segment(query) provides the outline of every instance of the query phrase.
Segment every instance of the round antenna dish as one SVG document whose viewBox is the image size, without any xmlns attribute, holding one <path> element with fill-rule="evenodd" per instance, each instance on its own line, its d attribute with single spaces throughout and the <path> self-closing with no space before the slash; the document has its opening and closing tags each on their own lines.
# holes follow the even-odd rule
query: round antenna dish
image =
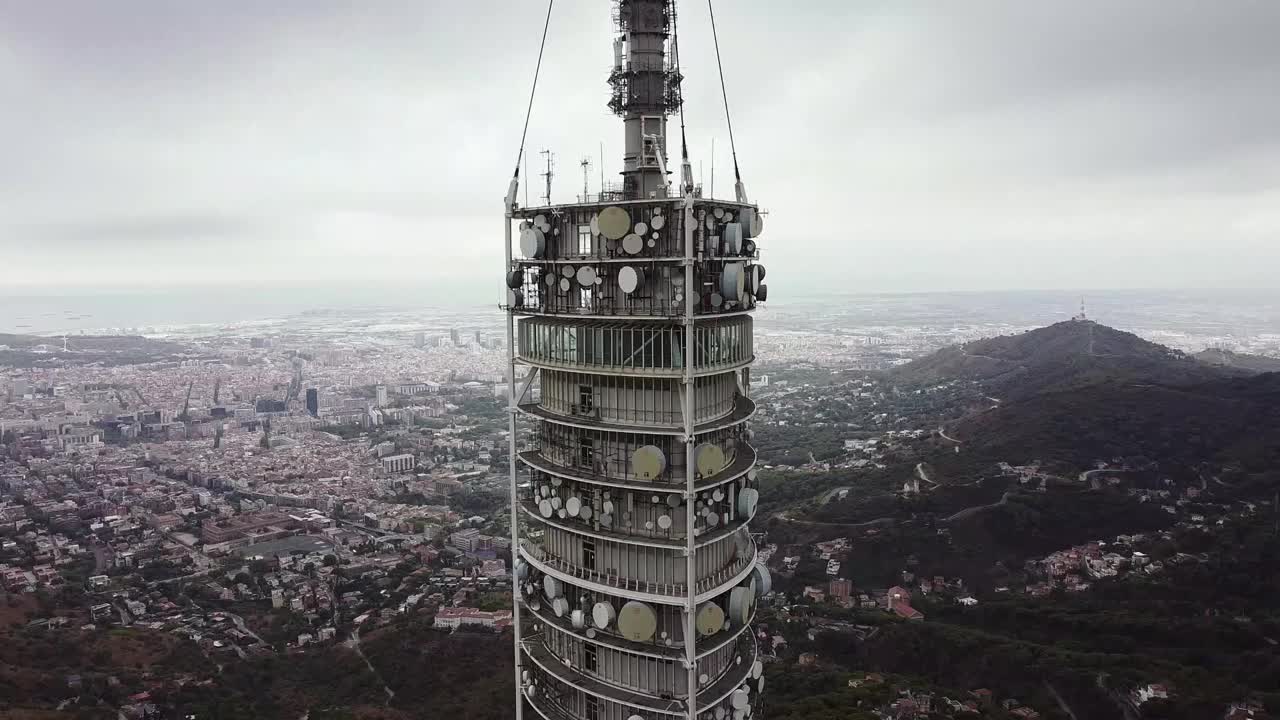
<svg viewBox="0 0 1280 720">
<path fill-rule="evenodd" d="M 592 515 L 592 511 L 590 507 L 584 504 L 580 507 L 579 516 L 582 520 L 586 521 L 590 519 Z"/>
<path fill-rule="evenodd" d="M 749 704 L 749 694 L 745 689 L 741 688 L 735 690 L 731 697 L 731 705 L 738 711 L 745 711 Z"/>
<path fill-rule="evenodd" d="M 641 222 L 636 224 L 634 230 L 636 234 L 642 236 L 649 232 L 649 226 L 645 223 Z"/>
<path fill-rule="evenodd" d="M 643 283 L 644 279 L 643 271 L 639 269 L 629 266 L 625 266 L 618 272 L 618 284 L 623 293 L 630 294 L 636 292 Z"/>
<path fill-rule="evenodd" d="M 755 295 L 757 302 L 766 302 L 768 297 L 768 292 L 767 285 L 761 284 L 757 289 Z"/>
<path fill-rule="evenodd" d="M 534 228 L 530 228 L 521 232 L 520 237 L 520 248 L 523 255 L 530 258 L 541 258 L 545 251 L 545 237 L 541 230 Z"/>
<path fill-rule="evenodd" d="M 571 282 L 569 278 L 561 278 L 559 281 L 559 286 L 562 291 L 566 292 L 570 290 L 572 286 Z"/>
<path fill-rule="evenodd" d="M 597 274 L 593 267 L 585 266 L 577 268 L 576 277 L 579 284 L 585 286 L 595 285 Z"/>
<path fill-rule="evenodd" d="M 724 452 L 720 446 L 708 443 L 704 443 L 695 449 L 695 464 L 698 474 L 704 477 L 708 477 L 717 473 L 724 469 L 726 462 Z"/>
<path fill-rule="evenodd" d="M 653 230 L 661 230 L 665 227 L 666 219 L 664 216 L 659 215 L 655 215 L 651 220 L 650 224 Z"/>
<path fill-rule="evenodd" d="M 756 589 L 756 593 L 757 597 L 762 597 L 769 594 L 772 588 L 772 580 L 770 571 L 764 564 L 757 564 L 753 570 L 752 577 L 753 583 Z"/>
<path fill-rule="evenodd" d="M 573 628 L 580 630 L 584 629 L 586 624 L 585 615 L 583 611 L 579 609 L 575 609 L 570 613 L 571 623 Z"/>
<path fill-rule="evenodd" d="M 639 234 L 628 234 L 622 241 L 622 249 L 627 253 L 631 255 L 636 255 L 642 252 L 645 245 L 644 240 Z"/>
<path fill-rule="evenodd" d="M 745 277 L 744 268 L 741 263 L 730 263 L 725 265 L 721 278 L 720 291 L 725 300 L 741 301 L 745 291 Z"/>
<path fill-rule="evenodd" d="M 569 605 L 568 600 L 562 597 L 557 597 L 552 603 L 552 607 L 553 611 L 557 617 L 564 617 L 569 611 Z"/>
<path fill-rule="evenodd" d="M 751 678 L 758 680 L 763 676 L 763 663 L 758 660 L 753 663 L 751 670 Z"/>
<path fill-rule="evenodd" d="M 574 517 L 578 516 L 582 508 L 581 500 L 576 497 L 572 497 L 567 500 L 565 508 L 568 515 Z"/>
<path fill-rule="evenodd" d="M 539 512 L 543 518 L 551 518 L 554 513 L 554 509 L 551 503 L 548 499 L 543 499 L 539 504 Z"/>
<path fill-rule="evenodd" d="M 566 278 L 574 278 L 576 271 L 573 265 L 565 265 L 561 267 L 561 274 Z"/>
<path fill-rule="evenodd" d="M 753 594 L 750 588 L 744 587 L 735 587 L 730 591 L 729 612 L 729 619 L 736 627 L 746 625 L 749 620 L 752 606 Z"/>
<path fill-rule="evenodd" d="M 743 233 L 741 224 L 732 222 L 725 225 L 723 233 L 727 254 L 734 255 L 741 255 L 743 248 Z"/>
<path fill-rule="evenodd" d="M 746 488 L 739 492 L 737 505 L 739 516 L 745 519 L 750 517 L 755 511 L 759 498 L 759 494 L 757 490 L 753 488 Z"/>
<path fill-rule="evenodd" d="M 672 526 L 673 522 L 671 517 L 667 515 L 660 515 L 657 521 L 658 527 L 663 530 L 669 530 Z"/>
<path fill-rule="evenodd" d="M 698 633 L 706 638 L 720 632 L 725 620 L 724 610 L 714 602 L 705 602 L 697 610 L 695 625 Z"/>
<path fill-rule="evenodd" d="M 597 628 L 602 630 L 607 629 L 617 616 L 612 605 L 606 602 L 597 602 L 592 609 L 592 618 L 593 622 Z"/>
<path fill-rule="evenodd" d="M 653 638 L 657 629 L 657 617 L 653 609 L 647 604 L 637 601 L 630 601 L 624 605 L 617 619 L 617 627 L 620 634 L 626 639 L 638 642 L 647 642 Z"/>
<path fill-rule="evenodd" d="M 523 306 L 523 294 L 518 290 L 508 289 L 507 294 L 507 303 L 509 307 L 519 308 Z"/>
<path fill-rule="evenodd" d="M 563 592 L 563 585 L 558 579 L 549 575 L 544 577 L 543 582 L 543 586 L 544 592 L 549 601 L 561 596 Z"/>
<path fill-rule="evenodd" d="M 605 209 L 598 215 L 597 224 L 601 233 L 609 240 L 618 240 L 624 237 L 631 230 L 631 219 L 627 211 L 620 207 L 613 206 Z"/>
<path fill-rule="evenodd" d="M 679 494 L 671 493 L 666 498 L 666 502 L 668 506 L 674 509 L 680 507 L 682 503 L 682 499 Z"/>
<path fill-rule="evenodd" d="M 636 450 L 632 456 L 632 472 L 638 479 L 651 480 L 659 478 L 666 468 L 666 458 L 662 450 L 656 446 L 646 445 Z"/>
<path fill-rule="evenodd" d="M 742 228 L 742 231 L 745 238 L 754 238 L 756 234 L 754 231 L 755 225 L 756 211 L 752 208 L 747 207 L 740 210 L 738 220 Z"/>
<path fill-rule="evenodd" d="M 508 288 L 517 289 L 521 287 L 523 283 L 523 272 L 520 270 L 512 270 L 507 274 L 506 283 Z"/>
<path fill-rule="evenodd" d="M 724 500 L 725 494 L 722 488 L 717 487 L 712 493 L 712 499 L 716 502 L 720 502 Z"/>
</svg>

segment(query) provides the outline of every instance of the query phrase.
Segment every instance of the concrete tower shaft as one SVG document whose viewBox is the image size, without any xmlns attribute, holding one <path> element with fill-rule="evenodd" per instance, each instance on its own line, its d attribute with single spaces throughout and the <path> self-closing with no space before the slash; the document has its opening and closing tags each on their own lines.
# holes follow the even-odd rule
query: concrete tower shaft
<svg viewBox="0 0 1280 720">
<path fill-rule="evenodd" d="M 625 139 L 623 194 L 626 199 L 662 198 L 667 196 L 667 116 L 679 109 L 681 76 L 671 61 L 669 47 L 675 22 L 675 8 L 671 0 L 617 0 L 615 13 L 618 36 L 615 40 L 614 68 L 608 80 L 612 90 L 609 107 L 624 119 Z"/>
</svg>

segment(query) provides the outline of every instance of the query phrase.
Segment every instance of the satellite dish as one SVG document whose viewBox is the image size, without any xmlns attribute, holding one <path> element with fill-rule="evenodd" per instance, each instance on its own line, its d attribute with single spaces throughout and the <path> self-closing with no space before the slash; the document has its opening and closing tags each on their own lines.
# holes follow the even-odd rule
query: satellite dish
<svg viewBox="0 0 1280 720">
<path fill-rule="evenodd" d="M 740 687 L 739 689 L 735 690 L 731 697 L 731 703 L 735 710 L 745 711 L 749 704 L 749 696 L 746 690 Z"/>
<path fill-rule="evenodd" d="M 726 249 L 726 253 L 730 255 L 738 255 L 742 254 L 743 246 L 743 232 L 740 224 L 731 222 L 725 225 L 723 233 Z"/>
<path fill-rule="evenodd" d="M 560 508 L 562 509 L 557 510 L 557 514 L 558 518 L 563 519 L 567 518 L 567 512 L 564 508 Z"/>
<path fill-rule="evenodd" d="M 565 292 L 569 291 L 572 286 L 571 282 L 569 278 L 561 278 L 559 281 L 559 286 L 561 291 Z"/>
<path fill-rule="evenodd" d="M 646 445 L 636 450 L 632 456 L 632 472 L 638 479 L 651 480 L 660 477 L 666 468 L 666 460 L 665 455 L 661 449 L 653 445 Z"/>
<path fill-rule="evenodd" d="M 563 483 L 563 479 L 557 476 L 551 478 L 551 485 L 555 487 L 560 487 Z M 550 491 L 547 493 L 550 494 Z"/>
<path fill-rule="evenodd" d="M 722 488 L 717 487 L 712 493 L 712 499 L 716 502 L 720 502 L 724 500 L 725 496 L 724 492 Z"/>
<path fill-rule="evenodd" d="M 644 240 L 639 234 L 628 234 L 622 241 L 622 247 L 623 251 L 631 255 L 636 255 L 642 252 L 644 247 Z"/>
<path fill-rule="evenodd" d="M 724 218 L 725 214 L 725 210 L 722 208 L 714 208 L 713 214 L 716 219 L 720 219 Z"/>
<path fill-rule="evenodd" d="M 745 279 L 744 266 L 740 263 L 727 263 L 721 276 L 720 291 L 725 300 L 736 301 L 741 301 L 745 291 Z"/>
<path fill-rule="evenodd" d="M 523 581 L 527 578 L 529 569 L 527 564 L 522 559 L 516 563 L 515 570 L 515 576 L 518 581 Z"/>
<path fill-rule="evenodd" d="M 749 256 L 755 256 L 757 249 L 757 245 L 754 240 L 746 240 L 743 244 L 743 254 Z"/>
<path fill-rule="evenodd" d="M 559 580 L 549 575 L 544 577 L 543 582 L 543 586 L 544 592 L 548 600 L 553 600 L 561 596 L 563 592 L 563 585 Z"/>
<path fill-rule="evenodd" d="M 747 488 L 740 491 L 737 504 L 738 509 L 738 513 L 741 518 L 749 518 L 754 513 L 758 503 L 759 498 L 759 494 L 757 490 L 753 488 Z"/>
<path fill-rule="evenodd" d="M 650 224 L 653 230 L 661 230 L 665 225 L 666 217 L 659 215 L 655 215 L 651 220 Z"/>
<path fill-rule="evenodd" d="M 756 678 L 757 682 L 757 692 L 763 693 L 765 683 L 765 679 L 762 675 Z"/>
<path fill-rule="evenodd" d="M 658 527 L 663 530 L 669 530 L 672 526 L 673 522 L 671 517 L 667 515 L 660 515 L 657 521 Z"/>
<path fill-rule="evenodd" d="M 554 509 L 549 500 L 543 499 L 539 504 L 539 511 L 543 518 L 550 518 L 554 513 Z"/>
<path fill-rule="evenodd" d="M 758 212 L 754 212 L 753 215 L 750 237 L 754 238 L 760 236 L 763 231 L 763 216 Z"/>
<path fill-rule="evenodd" d="M 602 509 L 605 514 L 611 514 L 614 510 L 614 506 L 613 502 L 609 500 L 605 500 L 602 505 Z"/>
<path fill-rule="evenodd" d="M 771 592 L 772 584 L 771 574 L 766 565 L 758 564 L 754 568 L 752 574 L 752 578 L 756 591 L 757 598 L 767 595 Z"/>
<path fill-rule="evenodd" d="M 520 248 L 523 255 L 530 258 L 541 258 L 545 251 L 545 237 L 541 230 L 534 228 L 529 228 L 521 232 L 520 239 Z"/>
<path fill-rule="evenodd" d="M 753 663 L 751 670 L 751 677 L 758 680 L 763 676 L 763 663 L 758 660 Z"/>
<path fill-rule="evenodd" d="M 751 611 L 753 598 L 751 589 L 746 587 L 735 587 L 730 591 L 729 610 L 729 620 L 736 626 L 740 627 L 746 625 L 749 620 Z"/>
<path fill-rule="evenodd" d="M 597 225 L 601 233 L 609 240 L 618 240 L 622 238 L 631 230 L 631 217 L 624 208 L 612 206 L 603 210 L 597 217 Z"/>
<path fill-rule="evenodd" d="M 646 223 L 640 222 L 635 225 L 634 232 L 638 235 L 642 236 L 649 232 L 649 227 Z"/>
<path fill-rule="evenodd" d="M 573 609 L 570 615 L 572 627 L 579 630 L 584 629 L 586 624 L 584 611 L 577 609 Z"/>
<path fill-rule="evenodd" d="M 719 516 L 716 514 L 708 514 L 706 517 L 706 522 L 709 527 L 716 527 L 719 523 Z"/>
<path fill-rule="evenodd" d="M 592 511 L 590 507 L 584 504 L 580 509 L 579 516 L 582 520 L 586 521 L 590 519 L 592 515 Z"/>
<path fill-rule="evenodd" d="M 757 289 L 755 295 L 757 302 L 766 302 L 768 295 L 767 285 L 761 284 Z"/>
<path fill-rule="evenodd" d="M 559 496 L 550 498 L 551 505 L 554 509 L 558 510 L 562 508 L 563 502 Z"/>
<path fill-rule="evenodd" d="M 646 642 L 652 639 L 657 629 L 657 617 L 653 609 L 647 604 L 637 601 L 630 601 L 624 605 L 617 619 L 617 627 L 619 632 L 624 638 L 638 642 Z"/>
<path fill-rule="evenodd" d="M 582 266 L 577 269 L 576 278 L 579 284 L 585 286 L 595 285 L 597 279 L 597 275 L 595 269 L 589 266 Z"/>
<path fill-rule="evenodd" d="M 557 617 L 564 617 L 569 611 L 569 605 L 568 600 L 562 597 L 558 597 L 552 601 L 552 609 Z"/>
<path fill-rule="evenodd" d="M 722 448 L 715 444 L 705 443 L 695 448 L 695 464 L 698 474 L 704 477 L 708 477 L 717 473 L 724 469 L 726 462 Z"/>
<path fill-rule="evenodd" d="M 597 602 L 592 609 L 592 620 L 596 627 L 602 630 L 607 629 L 616 617 L 616 614 L 612 605 L 606 602 Z"/>
<path fill-rule="evenodd" d="M 609 528 L 613 525 L 613 518 L 612 514 L 604 513 L 599 518 L 599 522 L 602 527 Z"/>
<path fill-rule="evenodd" d="M 534 226 L 542 226 L 547 225 L 547 217 L 543 214 L 539 214 L 534 217 L 533 222 Z"/>
<path fill-rule="evenodd" d="M 672 508 L 678 508 L 682 503 L 681 496 L 675 493 L 671 493 L 666 498 L 667 505 Z"/>
<path fill-rule="evenodd" d="M 507 291 L 507 304 L 509 307 L 518 308 L 523 306 L 523 295 L 519 290 L 509 289 Z"/>
<path fill-rule="evenodd" d="M 569 264 L 561 266 L 560 273 L 566 278 L 573 278 L 576 272 L 575 267 Z"/>
<path fill-rule="evenodd" d="M 586 637 L 593 640 L 596 636 L 596 630 L 593 628 L 588 628 L 586 631 Z"/>
<path fill-rule="evenodd" d="M 629 266 L 625 266 L 618 272 L 618 284 L 623 293 L 628 294 L 634 293 L 644 282 L 644 276 L 642 270 Z"/>
<path fill-rule="evenodd" d="M 506 283 L 508 288 L 517 289 L 521 287 L 523 283 L 523 272 L 520 270 L 513 270 L 507 273 Z"/>
<path fill-rule="evenodd" d="M 581 500 L 576 497 L 572 497 L 567 500 L 565 509 L 566 509 L 568 515 L 577 517 L 582 508 Z"/>
<path fill-rule="evenodd" d="M 742 231 L 745 238 L 751 238 L 755 237 L 754 228 L 756 213 L 755 209 L 747 207 L 740 210 L 738 220 L 742 228 Z"/>
<path fill-rule="evenodd" d="M 695 626 L 699 634 L 705 637 L 713 636 L 720 631 L 725 621 L 724 610 L 714 602 L 705 602 L 698 608 L 695 621 Z"/>
</svg>

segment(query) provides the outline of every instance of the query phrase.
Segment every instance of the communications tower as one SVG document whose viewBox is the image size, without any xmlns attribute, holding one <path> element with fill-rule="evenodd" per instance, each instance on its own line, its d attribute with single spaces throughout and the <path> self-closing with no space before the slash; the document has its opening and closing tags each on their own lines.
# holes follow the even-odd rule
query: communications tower
<svg viewBox="0 0 1280 720">
<path fill-rule="evenodd" d="M 517 717 L 551 720 L 742 720 L 760 715 L 763 667 L 751 627 L 758 601 L 772 586 L 749 528 L 758 504 L 752 430 L 753 311 L 768 295 L 757 246 L 763 219 L 739 183 L 734 201 L 704 197 L 684 159 L 677 185 L 668 178 L 667 117 L 681 109 L 681 74 L 674 56 L 675 4 L 669 0 L 617 0 L 613 11 L 617 34 L 608 106 L 623 118 L 625 145 L 620 184 L 574 204 L 520 208 L 514 180 L 506 198 L 506 302 L 508 326 L 512 520 Z"/>
</svg>

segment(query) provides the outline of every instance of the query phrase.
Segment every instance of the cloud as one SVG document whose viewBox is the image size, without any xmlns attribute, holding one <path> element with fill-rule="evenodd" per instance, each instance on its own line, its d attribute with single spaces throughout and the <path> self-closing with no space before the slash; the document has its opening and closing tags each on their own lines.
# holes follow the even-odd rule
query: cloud
<svg viewBox="0 0 1280 720">
<path fill-rule="evenodd" d="M 1280 100 L 1271 87 L 1280 68 L 1280 5 L 1264 2 L 985 0 L 963 3 L 807 0 L 785 9 L 763 0 L 716 4 L 740 163 L 750 194 L 771 210 L 763 249 L 778 300 L 791 288 L 890 290 L 1266 284 L 1259 268 L 1280 266 L 1275 203 L 1280 177 Z M 385 282 L 474 287 L 484 301 L 500 273 L 499 204 L 514 162 L 545 6 L 514 0 L 479 3 L 301 0 L 176 3 L 152 0 L 100 2 L 0 0 L 0 94 L 21 100 L 0 116 L 0 243 L 7 286 L 180 284 Z M 590 186 L 599 186 L 601 143 L 607 180 L 616 179 L 622 127 L 604 106 L 612 40 L 608 3 L 557 3 L 530 133 L 528 195 L 541 195 L 540 149 L 557 151 L 556 200 L 570 200 L 582 185 L 580 159 L 591 157 Z M 696 174 L 729 195 L 733 174 L 705 5 L 679 5 L 687 119 Z"/>
</svg>

